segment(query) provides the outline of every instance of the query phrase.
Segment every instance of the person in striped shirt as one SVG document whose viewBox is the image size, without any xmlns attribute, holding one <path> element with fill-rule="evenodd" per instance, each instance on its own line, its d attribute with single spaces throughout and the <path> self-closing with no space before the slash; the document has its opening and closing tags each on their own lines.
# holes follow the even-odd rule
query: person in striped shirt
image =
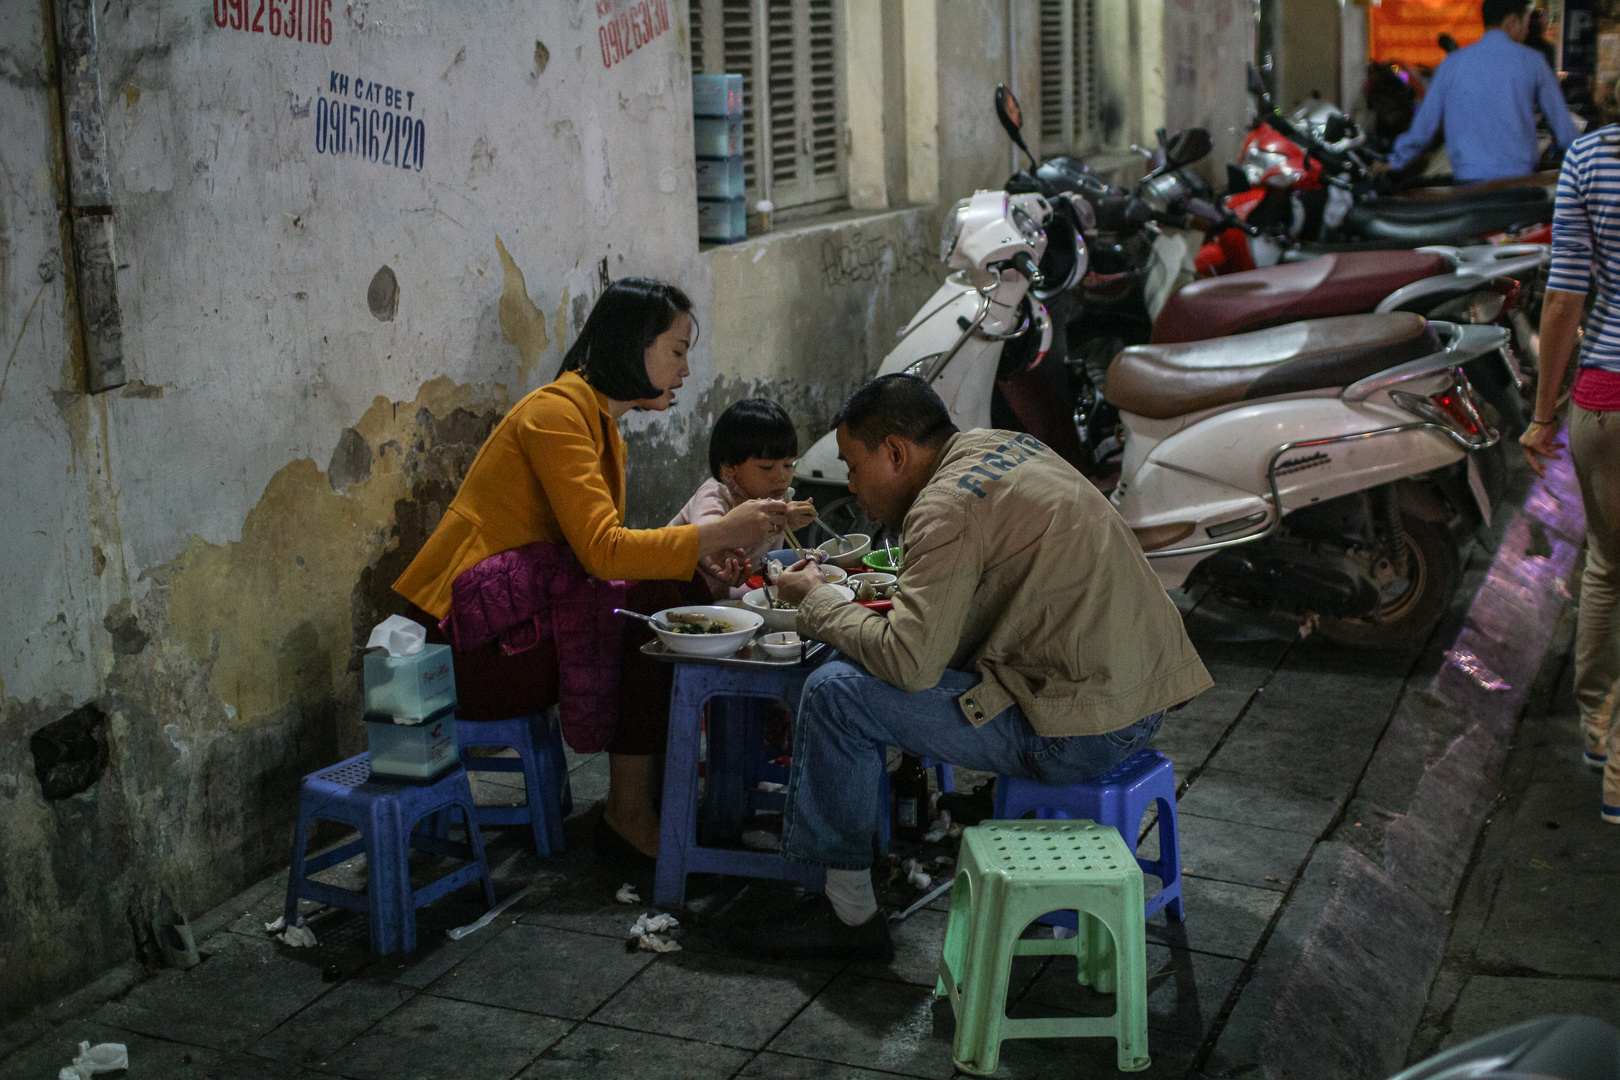
<svg viewBox="0 0 1620 1080">
<path fill-rule="evenodd" d="M 1565 158 L 1558 183 L 1553 228 L 1553 253 L 1540 330 L 1540 366 L 1534 420 L 1520 440 L 1532 469 L 1545 476 L 1545 459 L 1560 457 L 1556 414 L 1570 357 L 1575 350 L 1588 292 L 1594 293 L 1571 395 L 1568 443 L 1587 519 L 1587 561 L 1582 583 L 1575 649 L 1575 693 L 1582 720 L 1585 763 L 1604 770 L 1602 820 L 1620 825 L 1620 723 L 1611 721 L 1616 687 L 1620 680 L 1620 486 L 1620 308 L 1620 127 L 1610 125 L 1575 139 Z"/>
</svg>

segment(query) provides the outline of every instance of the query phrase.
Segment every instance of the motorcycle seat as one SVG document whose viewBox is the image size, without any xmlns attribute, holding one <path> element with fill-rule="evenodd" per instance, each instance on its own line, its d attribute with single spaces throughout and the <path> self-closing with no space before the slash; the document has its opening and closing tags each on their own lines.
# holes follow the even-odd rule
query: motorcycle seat
<svg viewBox="0 0 1620 1080">
<path fill-rule="evenodd" d="M 1330 254 L 1305 262 L 1278 265 L 1192 282 L 1167 299 L 1154 325 L 1150 342 L 1160 344 L 1205 340 L 1305 319 L 1369 312 L 1398 288 L 1447 271 L 1446 259 L 1434 252 L 1397 251 Z"/>
<path fill-rule="evenodd" d="M 1431 218 L 1413 218 L 1405 215 L 1381 216 L 1371 209 L 1355 206 L 1346 216 L 1343 227 L 1345 233 L 1359 238 L 1399 243 L 1404 246 L 1469 244 L 1490 233 L 1511 230 L 1551 220 L 1552 202 L 1544 201 L 1540 203 L 1513 204 L 1477 207 L 1461 214 Z"/>
<path fill-rule="evenodd" d="M 1477 210 L 1510 207 L 1535 211 L 1541 208 L 1550 210 L 1552 201 L 1550 193 L 1543 187 L 1509 187 L 1441 196 L 1420 198 L 1397 196 L 1380 197 L 1356 204 L 1357 208 L 1374 217 L 1418 221 L 1457 216 Z"/>
<path fill-rule="evenodd" d="M 1133 346 L 1122 350 L 1112 362 L 1105 378 L 1105 397 L 1122 411 L 1153 419 L 1169 419 L 1206 409 L 1280 395 L 1345 386 L 1389 368 L 1429 355 L 1441 347 L 1438 336 L 1423 317 L 1407 311 L 1308 320 L 1259 331 L 1198 342 Z"/>
</svg>

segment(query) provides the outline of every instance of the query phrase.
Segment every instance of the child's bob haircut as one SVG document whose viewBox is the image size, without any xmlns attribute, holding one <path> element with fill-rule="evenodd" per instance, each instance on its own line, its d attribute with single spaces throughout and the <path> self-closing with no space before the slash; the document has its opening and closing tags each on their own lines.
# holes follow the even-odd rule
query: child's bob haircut
<svg viewBox="0 0 1620 1080">
<path fill-rule="evenodd" d="M 717 420 L 709 444 L 709 461 L 712 478 L 720 480 L 722 466 L 738 466 L 755 457 L 770 460 L 794 457 L 798 451 L 798 438 L 790 417 L 780 405 L 763 398 L 751 398 L 739 401 L 725 410 Z"/>
</svg>

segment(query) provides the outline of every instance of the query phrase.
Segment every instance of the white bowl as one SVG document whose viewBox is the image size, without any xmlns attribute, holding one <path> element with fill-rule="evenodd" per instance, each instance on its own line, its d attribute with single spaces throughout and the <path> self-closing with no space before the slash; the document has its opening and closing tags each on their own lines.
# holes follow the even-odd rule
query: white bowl
<svg viewBox="0 0 1620 1080">
<path fill-rule="evenodd" d="M 846 538 L 854 545 L 846 550 L 842 542 L 835 538 L 831 538 L 818 549 L 827 554 L 834 565 L 847 569 L 860 567 L 862 558 L 871 550 L 871 538 L 869 534 L 849 533 Z"/>
<path fill-rule="evenodd" d="M 867 572 L 850 575 L 846 581 L 846 585 L 851 588 L 859 595 L 859 586 L 863 584 L 869 584 L 879 591 L 878 599 L 889 599 L 892 594 L 893 588 L 897 583 L 897 578 L 894 574 L 879 572 Z"/>
<path fill-rule="evenodd" d="M 652 618 L 666 625 L 671 614 L 703 614 L 712 619 L 729 623 L 734 629 L 729 632 L 714 634 L 686 634 L 668 631 L 655 624 L 654 631 L 668 650 L 686 655 L 713 657 L 731 656 L 749 642 L 765 621 L 757 611 L 711 605 L 677 607 L 657 612 Z"/>
<path fill-rule="evenodd" d="M 766 634 L 760 640 L 760 645 L 768 656 L 778 659 L 797 659 L 801 654 L 804 642 L 797 633 L 789 631 Z"/>
<path fill-rule="evenodd" d="M 827 582 L 833 584 L 844 584 L 849 575 L 845 569 L 834 564 L 823 564 L 818 568 Z"/>
<path fill-rule="evenodd" d="M 775 596 L 775 586 L 768 586 L 761 589 L 750 590 L 743 598 L 743 602 L 751 612 L 755 612 L 763 618 L 765 626 L 772 631 L 791 631 L 796 629 L 797 609 L 777 609 L 770 606 L 770 598 Z M 836 590 L 841 596 L 844 602 L 853 602 L 854 592 L 842 584 L 832 584 L 830 587 Z"/>
</svg>

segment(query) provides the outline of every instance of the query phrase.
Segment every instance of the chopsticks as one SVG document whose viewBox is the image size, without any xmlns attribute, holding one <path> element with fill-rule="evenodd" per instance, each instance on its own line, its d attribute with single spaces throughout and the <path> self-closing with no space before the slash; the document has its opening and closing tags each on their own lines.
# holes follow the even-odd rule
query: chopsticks
<svg viewBox="0 0 1620 1080">
<path fill-rule="evenodd" d="M 801 560 L 806 560 L 810 558 L 806 550 L 799 542 L 791 529 L 784 527 L 784 534 L 785 538 L 794 552 L 798 555 Z"/>
</svg>

